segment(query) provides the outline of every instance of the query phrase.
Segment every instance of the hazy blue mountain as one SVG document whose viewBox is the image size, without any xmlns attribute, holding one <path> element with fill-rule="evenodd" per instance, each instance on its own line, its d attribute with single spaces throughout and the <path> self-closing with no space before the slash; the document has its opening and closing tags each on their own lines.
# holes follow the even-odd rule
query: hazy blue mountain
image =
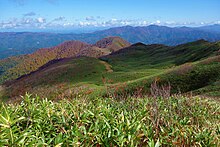
<svg viewBox="0 0 220 147">
<path fill-rule="evenodd" d="M 200 30 L 202 30 L 208 32 L 220 33 L 220 24 L 216 24 L 212 25 L 204 26 L 197 28 Z"/>
</svg>

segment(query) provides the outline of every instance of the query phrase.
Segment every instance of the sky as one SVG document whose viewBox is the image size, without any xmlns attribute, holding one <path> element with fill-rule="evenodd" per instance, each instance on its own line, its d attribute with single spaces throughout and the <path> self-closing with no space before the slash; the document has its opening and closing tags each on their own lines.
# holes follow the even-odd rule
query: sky
<svg viewBox="0 0 220 147">
<path fill-rule="evenodd" d="M 0 0 L 0 31 L 35 31 L 58 30 L 72 30 L 76 29 L 105 28 L 130 25 L 133 26 L 145 26 L 153 24 L 158 25 L 162 25 L 174 27 L 177 26 L 196 26 L 216 24 L 220 24 L 220 0 Z"/>
</svg>

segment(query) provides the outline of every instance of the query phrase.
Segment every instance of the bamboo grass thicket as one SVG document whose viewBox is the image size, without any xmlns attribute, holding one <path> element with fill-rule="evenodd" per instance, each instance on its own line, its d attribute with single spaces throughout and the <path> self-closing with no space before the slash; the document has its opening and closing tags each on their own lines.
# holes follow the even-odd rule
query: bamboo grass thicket
<svg viewBox="0 0 220 147">
<path fill-rule="evenodd" d="M 162 146 L 220 146 L 220 107 L 219 103 L 213 100 L 204 99 L 197 97 L 193 98 L 179 97 L 170 97 L 165 99 L 161 97 L 156 97 L 156 108 L 155 105 L 155 98 L 129 98 L 119 101 L 112 98 L 91 98 L 85 97 L 75 98 L 71 100 L 62 100 L 58 102 L 54 102 L 47 99 L 42 99 L 36 96 L 35 97 L 27 94 L 20 104 L 2 104 L 0 107 L 0 146 Z"/>
</svg>

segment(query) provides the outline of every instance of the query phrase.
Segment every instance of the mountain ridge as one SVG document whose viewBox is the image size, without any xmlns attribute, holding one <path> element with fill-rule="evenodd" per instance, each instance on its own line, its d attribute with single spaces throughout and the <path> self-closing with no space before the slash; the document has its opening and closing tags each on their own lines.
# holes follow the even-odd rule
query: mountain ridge
<svg viewBox="0 0 220 147">
<path fill-rule="evenodd" d="M 118 36 L 125 39 L 131 43 L 142 42 L 146 44 L 162 44 L 174 46 L 176 45 L 194 41 L 201 39 L 204 39 L 212 42 L 215 41 L 220 40 L 220 34 L 212 31 L 208 31 L 202 28 L 178 27 L 169 27 L 163 26 L 152 25 L 148 26 L 139 26 L 135 27 L 129 26 L 117 27 L 99 31 L 96 31 L 92 33 L 73 34 L 71 33 L 66 34 L 54 33 L 39 33 L 27 32 L 15 33 L 17 32 L 8 33 L 0 32 L 0 59 L 8 57 L 8 56 L 32 53 L 40 48 L 45 48 L 57 45 L 67 40 L 78 40 L 89 43 L 89 44 L 93 44 L 103 38 L 111 36 Z"/>
</svg>

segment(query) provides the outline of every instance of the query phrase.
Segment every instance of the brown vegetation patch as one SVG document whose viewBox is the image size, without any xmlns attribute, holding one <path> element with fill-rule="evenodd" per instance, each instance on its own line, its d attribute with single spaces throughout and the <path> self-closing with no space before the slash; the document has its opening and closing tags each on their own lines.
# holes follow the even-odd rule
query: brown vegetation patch
<svg viewBox="0 0 220 147">
<path fill-rule="evenodd" d="M 201 62 L 203 64 L 209 64 L 213 62 L 220 62 L 220 55 L 218 56 L 211 57 L 206 59 Z"/>
<path fill-rule="evenodd" d="M 105 67 L 107 72 L 109 73 L 113 72 L 112 67 L 111 69 L 111 65 L 104 61 L 100 61 L 100 63 L 102 63 Z"/>
<path fill-rule="evenodd" d="M 178 75 L 180 75 L 185 74 L 192 70 L 193 68 L 193 64 L 191 63 L 186 63 L 177 68 L 170 72 L 177 74 Z"/>
</svg>

